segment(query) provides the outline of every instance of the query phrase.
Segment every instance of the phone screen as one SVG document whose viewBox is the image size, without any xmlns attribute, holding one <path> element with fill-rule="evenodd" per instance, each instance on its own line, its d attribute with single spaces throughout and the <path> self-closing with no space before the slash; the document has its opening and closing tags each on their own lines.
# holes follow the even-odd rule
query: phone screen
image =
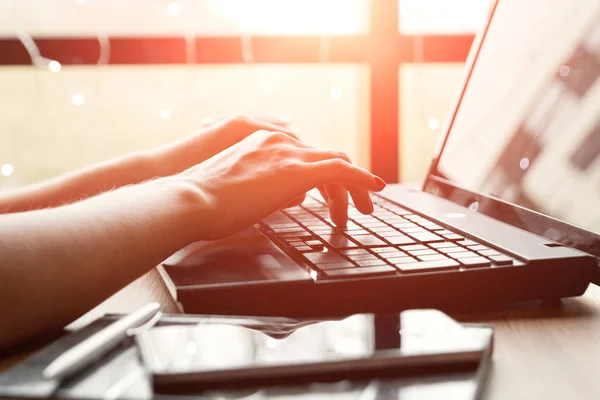
<svg viewBox="0 0 600 400">
<path fill-rule="evenodd" d="M 145 365 L 155 374 L 171 374 L 195 372 L 223 371 L 276 366 L 304 365 L 335 361 L 366 359 L 382 354 L 393 355 L 398 357 L 478 350 L 482 346 L 464 328 L 441 312 L 434 310 L 411 310 L 395 315 L 375 316 L 371 314 L 354 315 L 341 320 L 328 321 L 306 324 L 288 329 L 251 329 L 237 325 L 205 323 L 191 326 L 171 326 L 154 328 L 140 335 L 137 339 Z"/>
</svg>

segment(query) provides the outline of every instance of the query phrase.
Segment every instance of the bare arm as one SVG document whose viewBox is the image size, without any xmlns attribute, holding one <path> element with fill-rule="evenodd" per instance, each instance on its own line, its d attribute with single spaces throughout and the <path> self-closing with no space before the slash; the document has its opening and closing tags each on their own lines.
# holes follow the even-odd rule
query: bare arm
<svg viewBox="0 0 600 400">
<path fill-rule="evenodd" d="M 77 203 L 59 208 L 4 215 L 0 215 L 0 311 L 3 326 L 0 330 L 0 349 L 47 331 L 59 329 L 87 311 L 136 278 L 157 265 L 171 254 L 198 237 L 199 232 L 193 233 L 185 228 L 191 220 L 199 221 L 200 202 L 195 191 L 177 178 L 165 178 L 114 191 Z"/>
<path fill-rule="evenodd" d="M 223 121 L 172 143 L 155 149 L 131 154 L 75 171 L 44 182 L 0 195 L 0 214 L 27 211 L 60 206 L 78 201 L 123 186 L 140 183 L 155 178 L 173 175 L 202 162 L 260 129 L 280 130 L 281 129 L 267 122 L 241 117 L 235 117 Z M 291 131 L 286 133 L 292 135 Z"/>
<path fill-rule="evenodd" d="M 56 178 L 0 195 L 0 213 L 11 213 L 55 207 L 79 201 L 103 192 L 132 184 L 139 183 L 154 177 L 163 176 L 157 167 L 159 161 L 154 154 L 140 152 L 98 164 L 66 174 Z"/>
</svg>

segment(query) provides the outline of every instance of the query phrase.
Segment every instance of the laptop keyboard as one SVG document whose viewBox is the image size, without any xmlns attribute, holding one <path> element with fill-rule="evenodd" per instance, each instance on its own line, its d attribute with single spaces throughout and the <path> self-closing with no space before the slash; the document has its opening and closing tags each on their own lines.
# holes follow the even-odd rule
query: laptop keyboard
<svg viewBox="0 0 600 400">
<path fill-rule="evenodd" d="M 303 205 L 283 210 L 283 214 L 272 216 L 261 222 L 261 230 L 293 254 L 292 255 L 308 264 L 314 272 L 313 277 L 336 279 L 376 275 L 411 274 L 424 272 L 478 268 L 512 265 L 520 262 L 511 257 L 487 246 L 467 238 L 403 208 L 378 196 L 373 196 L 374 213 L 370 215 L 361 214 L 353 205 L 348 206 L 349 221 L 345 229 L 337 229 L 330 219 L 328 208 L 320 196 L 310 192 Z"/>
</svg>

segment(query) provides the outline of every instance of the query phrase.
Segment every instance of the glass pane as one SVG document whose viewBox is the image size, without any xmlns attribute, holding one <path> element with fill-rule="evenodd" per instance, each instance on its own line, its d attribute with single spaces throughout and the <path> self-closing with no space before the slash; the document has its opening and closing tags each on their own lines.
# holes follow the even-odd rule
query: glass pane
<svg viewBox="0 0 600 400">
<path fill-rule="evenodd" d="M 456 101 L 466 72 L 462 63 L 437 63 L 433 64 L 405 64 L 400 69 L 400 160 L 400 181 L 407 183 L 421 183 L 427 174 L 436 146 L 444 129 L 445 124 Z"/>
<path fill-rule="evenodd" d="M 369 123 L 368 67 L 348 64 L 324 65 L 296 65 L 166 66 L 112 66 L 101 68 L 94 66 L 65 67 L 58 73 L 30 67 L 4 67 L 0 69 L 0 187 L 13 187 L 42 180 L 96 162 L 130 152 L 160 145 L 199 129 L 210 120 L 235 114 L 259 116 L 282 119 L 306 141 L 319 146 L 343 149 L 358 165 L 369 167 L 368 135 Z"/>
<path fill-rule="evenodd" d="M 170 0 L 0 0 L 0 36 L 13 36 L 18 29 L 39 36 L 94 36 L 100 33 L 111 35 L 175 35 L 186 33 L 201 35 L 229 35 L 252 34 L 264 35 L 327 34 L 356 34 L 367 32 L 369 13 L 368 0 Z"/>
<path fill-rule="evenodd" d="M 412 34 L 421 34 L 470 33 L 478 31 L 485 23 L 489 14 L 490 8 L 493 4 L 493 0 L 399 0 L 399 28 L 401 32 Z"/>
</svg>

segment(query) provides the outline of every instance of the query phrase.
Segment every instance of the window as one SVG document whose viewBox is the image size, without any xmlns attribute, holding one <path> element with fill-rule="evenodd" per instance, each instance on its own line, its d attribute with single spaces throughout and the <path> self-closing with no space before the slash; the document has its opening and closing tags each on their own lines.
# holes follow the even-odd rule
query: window
<svg viewBox="0 0 600 400">
<path fill-rule="evenodd" d="M 95 36 L 101 33 L 120 36 L 172 36 L 186 33 L 205 36 L 258 35 L 326 35 L 359 34 L 368 32 L 369 5 L 368 0 L 126 0 L 5 0 L 0 3 L 0 36 L 14 36 L 16 28 L 37 36 L 53 37 L 76 36 Z"/>
<path fill-rule="evenodd" d="M 368 68 L 353 64 L 317 65 L 287 64 L 283 65 L 171 66 L 67 66 L 58 73 L 27 67 L 4 67 L 0 72 L 0 163 L 13 165 L 11 176 L 0 180 L 4 186 L 14 186 L 36 182 L 89 164 L 130 152 L 160 145 L 197 130 L 214 119 L 238 114 L 272 118 L 286 122 L 307 141 L 323 147 L 343 149 L 359 164 L 365 167 L 369 166 L 368 140 Z"/>
<path fill-rule="evenodd" d="M 489 0 L 399 0 L 399 30 L 404 33 L 411 34 L 446 34 L 469 33 L 477 32 L 486 22 L 493 1 Z"/>
<path fill-rule="evenodd" d="M 236 113 L 282 119 L 312 144 L 345 150 L 358 165 L 370 167 L 372 155 L 382 150 L 371 147 L 370 135 L 377 122 L 372 120 L 370 109 L 378 100 L 370 89 L 372 78 L 369 56 L 370 1 L 395 4 L 393 0 L 7 0 L 0 3 L 0 87 L 0 190 L 36 182 L 107 158 L 165 143 L 202 127 L 211 120 Z M 419 181 L 425 174 L 433 148 L 462 77 L 462 64 L 420 59 L 418 46 L 413 54 L 398 65 L 399 147 L 387 146 L 385 156 L 399 157 L 399 170 L 388 174 L 409 182 Z M 399 0 L 399 36 L 388 41 L 395 44 L 402 35 L 417 40 L 430 34 L 466 34 L 467 40 L 485 20 L 490 0 Z M 166 50 L 183 52 L 176 63 L 136 61 L 137 53 L 127 65 L 114 64 L 114 38 L 130 38 L 133 44 L 144 39 L 150 47 L 154 37 L 181 38 L 182 46 Z M 196 63 L 192 55 L 205 50 L 192 39 L 228 40 L 237 53 L 218 63 Z M 285 41 L 307 39 L 309 60 Z M 274 39 L 289 52 L 285 55 L 268 53 L 282 50 L 259 44 L 266 37 Z M 28 45 L 36 67 L 30 65 L 22 44 Z M 53 62 L 52 53 L 60 46 L 62 59 Z M 81 46 L 93 55 L 80 58 Z M 161 55 L 156 49 L 143 49 Z M 36 44 L 42 53 L 36 55 Z"/>
</svg>

